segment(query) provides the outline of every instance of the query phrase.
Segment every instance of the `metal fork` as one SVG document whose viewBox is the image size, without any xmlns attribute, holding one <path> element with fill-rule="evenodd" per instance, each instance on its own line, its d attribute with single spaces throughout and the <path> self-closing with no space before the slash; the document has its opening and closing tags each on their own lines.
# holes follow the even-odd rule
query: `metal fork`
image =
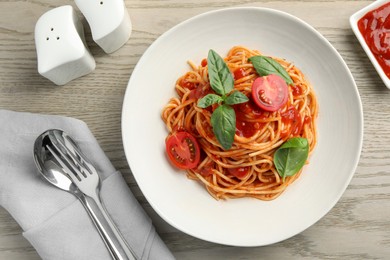
<svg viewBox="0 0 390 260">
<path fill-rule="evenodd" d="M 101 183 L 99 175 L 94 167 L 85 157 L 78 146 L 71 137 L 64 133 L 62 133 L 62 137 L 56 138 L 57 142 L 53 142 L 52 144 L 56 151 L 51 151 L 56 158 L 62 165 L 63 168 L 67 170 L 67 174 L 82 193 L 93 200 L 111 229 L 112 232 L 122 248 L 126 256 L 130 260 L 136 260 L 135 254 L 131 250 L 110 217 L 100 199 L 100 189 Z M 113 247 L 114 254 L 120 255 L 117 248 Z"/>
</svg>

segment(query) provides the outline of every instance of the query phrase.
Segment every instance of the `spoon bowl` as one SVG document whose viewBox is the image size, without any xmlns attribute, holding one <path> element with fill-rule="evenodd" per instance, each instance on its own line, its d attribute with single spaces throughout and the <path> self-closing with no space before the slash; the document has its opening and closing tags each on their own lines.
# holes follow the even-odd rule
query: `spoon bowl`
<svg viewBox="0 0 390 260">
<path fill-rule="evenodd" d="M 42 176 L 50 183 L 55 186 L 63 190 L 74 193 L 78 190 L 68 175 L 64 171 L 61 165 L 48 148 L 54 145 L 51 144 L 57 140 L 55 138 L 63 131 L 55 129 L 50 129 L 41 134 L 36 140 L 34 144 L 34 160 L 37 167 Z"/>
</svg>

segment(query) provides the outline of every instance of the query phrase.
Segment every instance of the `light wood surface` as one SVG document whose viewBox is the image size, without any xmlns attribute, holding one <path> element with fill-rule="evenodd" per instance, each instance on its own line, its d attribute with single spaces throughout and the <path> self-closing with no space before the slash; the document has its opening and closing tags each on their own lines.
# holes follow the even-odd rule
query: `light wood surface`
<svg viewBox="0 0 390 260">
<path fill-rule="evenodd" d="M 86 76 L 73 81 L 62 87 L 58 87 L 38 74 L 34 38 L 34 26 L 40 15 L 52 8 L 67 4 L 75 6 L 73 1 L 59 0 L 0 0 L 0 109 L 63 115 L 77 117 L 87 123 L 116 168 L 122 172 L 135 196 L 152 218 L 159 234 L 178 259 L 390 259 L 390 92 L 382 82 L 360 46 L 349 25 L 349 18 L 352 14 L 373 1 L 339 0 L 332 1 L 320 0 L 276 0 L 272 1 L 230 0 L 162 0 L 125 0 L 133 23 L 133 33 L 127 44 L 115 53 L 107 55 L 93 42 L 87 28 L 87 42 L 96 60 L 96 70 Z M 362 100 L 364 112 L 364 143 L 359 165 L 351 182 L 341 199 L 327 215 L 310 228 L 290 239 L 270 246 L 250 248 L 230 247 L 206 242 L 183 233 L 166 224 L 151 208 L 140 191 L 129 169 L 121 143 L 121 111 L 123 98 L 128 80 L 137 61 L 152 42 L 171 27 L 195 15 L 211 10 L 236 6 L 250 6 L 267 7 L 285 11 L 309 23 L 330 41 L 347 63 L 356 81 Z M 21 234 L 22 230 L 7 212 L 0 206 L 0 259 L 39 259 L 38 255 Z"/>
</svg>

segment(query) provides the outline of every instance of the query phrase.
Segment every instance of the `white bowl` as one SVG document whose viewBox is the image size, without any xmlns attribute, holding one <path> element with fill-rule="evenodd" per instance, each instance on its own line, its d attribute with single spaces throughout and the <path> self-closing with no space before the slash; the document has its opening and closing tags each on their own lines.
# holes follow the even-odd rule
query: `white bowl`
<svg viewBox="0 0 390 260">
<path fill-rule="evenodd" d="M 390 88 L 390 80 L 384 72 L 381 66 L 378 62 L 373 54 L 370 49 L 358 28 L 358 21 L 366 14 L 371 11 L 376 9 L 385 4 L 389 2 L 388 0 L 378 0 L 374 2 L 355 13 L 349 19 L 351 27 L 353 31 L 360 43 L 379 75 L 384 83 L 389 90 Z"/>
</svg>

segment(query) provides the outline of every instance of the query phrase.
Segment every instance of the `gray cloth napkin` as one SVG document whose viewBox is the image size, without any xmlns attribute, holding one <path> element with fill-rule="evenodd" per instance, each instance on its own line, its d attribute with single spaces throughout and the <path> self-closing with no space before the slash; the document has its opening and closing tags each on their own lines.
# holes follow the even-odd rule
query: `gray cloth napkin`
<svg viewBox="0 0 390 260">
<path fill-rule="evenodd" d="M 77 260 L 94 259 L 111 259 L 108 251 L 86 212 L 78 200 L 71 194 L 54 187 L 43 179 L 36 168 L 33 158 L 33 145 L 37 136 L 48 129 L 53 128 L 62 129 L 75 139 L 84 153 L 94 165 L 102 179 L 101 197 L 110 215 L 129 245 L 134 251 L 139 259 L 175 259 L 156 232 L 149 218 L 132 194 L 120 173 L 115 170 L 85 123 L 73 118 L 0 110 L 0 205 L 7 210 L 23 229 L 23 235 L 32 245 L 43 259 L 53 259 L 57 260 L 66 259 Z"/>
</svg>

